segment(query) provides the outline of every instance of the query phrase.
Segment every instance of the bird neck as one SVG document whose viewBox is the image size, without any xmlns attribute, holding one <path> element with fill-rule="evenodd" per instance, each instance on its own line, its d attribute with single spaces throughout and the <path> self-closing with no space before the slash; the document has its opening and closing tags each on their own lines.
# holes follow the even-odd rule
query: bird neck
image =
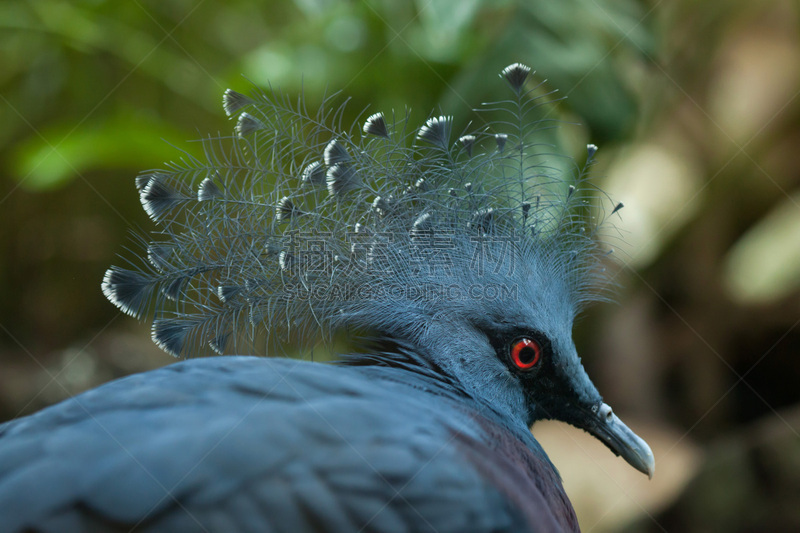
<svg viewBox="0 0 800 533">
<path fill-rule="evenodd" d="M 358 367 L 373 378 L 400 382 L 431 393 L 458 401 L 462 405 L 511 429 L 524 441 L 532 438 L 526 417 L 503 404 L 502 397 L 486 397 L 472 392 L 472 388 L 465 384 L 461 380 L 431 358 L 422 354 L 414 347 L 406 342 L 385 337 L 365 339 L 365 353 L 356 353 L 342 356 L 336 364 L 354 367 Z"/>
<path fill-rule="evenodd" d="M 382 340 L 378 348 L 366 353 L 344 356 L 337 364 L 354 367 L 368 375 L 370 380 L 383 380 L 411 387 L 449 403 L 456 409 L 454 416 L 462 422 L 467 419 L 477 431 L 454 431 L 452 441 L 462 452 L 468 461 L 525 514 L 525 510 L 531 507 L 530 497 L 541 501 L 542 505 L 532 507 L 552 509 L 553 528 L 571 532 L 578 529 L 575 513 L 563 488 L 560 474 L 521 417 L 512 416 L 508 410 L 499 408 L 486 399 L 469 393 L 468 388 L 443 368 L 403 343 Z M 530 524 L 537 524 L 541 517 L 525 515 Z M 452 428 L 465 427 L 453 422 Z M 438 413 L 446 413 L 448 409 L 440 409 Z"/>
<path fill-rule="evenodd" d="M 451 376 L 439 365 L 421 354 L 405 342 L 384 337 L 362 339 L 361 345 L 366 348 L 364 353 L 356 353 L 343 355 L 335 364 L 353 367 L 359 367 L 370 373 L 388 377 L 396 375 L 404 376 L 425 381 L 438 387 L 442 387 L 459 396 L 469 396 L 458 380 Z M 391 368 L 392 372 L 383 372 Z"/>
</svg>

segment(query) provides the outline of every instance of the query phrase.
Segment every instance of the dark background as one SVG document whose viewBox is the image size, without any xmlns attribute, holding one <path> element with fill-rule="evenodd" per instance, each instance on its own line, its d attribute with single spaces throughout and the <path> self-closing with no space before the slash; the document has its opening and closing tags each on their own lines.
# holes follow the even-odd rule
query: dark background
<svg viewBox="0 0 800 533">
<path fill-rule="evenodd" d="M 443 0 L 340 2 L 332 0 L 261 1 L 3 1 L 0 10 L 0 420 L 20 416 L 115 377 L 174 361 L 151 344 L 146 326 L 120 314 L 99 292 L 104 270 L 126 252 L 130 230 L 151 230 L 132 183 L 136 173 L 180 156 L 175 147 L 197 154 L 200 146 L 184 140 L 232 130 L 221 109 L 221 94 L 228 86 L 243 92 L 270 83 L 291 95 L 303 91 L 312 109 L 327 90 L 353 97 L 348 112 L 411 108 L 418 125 L 434 110 L 472 119 L 471 108 L 499 96 L 498 71 L 516 60 L 533 66 L 538 80 L 567 98 L 555 104 L 565 145 L 577 150 L 590 141 L 600 146 L 594 182 L 625 206 L 618 221 L 625 242 L 617 244 L 616 303 L 594 305 L 577 324 L 576 338 L 589 374 L 623 419 L 652 445 L 659 466 L 650 482 L 577 430 L 547 423 L 533 429 L 562 472 L 585 531 L 800 531 L 800 6 L 791 0 L 623 1 L 582 0 L 536 1 Z"/>
</svg>

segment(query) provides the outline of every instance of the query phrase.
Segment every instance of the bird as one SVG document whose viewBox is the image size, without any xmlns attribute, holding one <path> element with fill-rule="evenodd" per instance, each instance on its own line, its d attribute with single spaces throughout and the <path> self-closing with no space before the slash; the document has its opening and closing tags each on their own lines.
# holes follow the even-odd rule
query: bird
<svg viewBox="0 0 800 533">
<path fill-rule="evenodd" d="M 317 111 L 277 90 L 225 91 L 223 105 L 234 132 L 202 139 L 203 157 L 187 154 L 159 169 L 140 173 L 135 182 L 142 206 L 158 229 L 134 240 L 140 255 L 105 271 L 103 294 L 127 315 L 150 321 L 153 342 L 181 360 L 162 368 L 119 379 L 0 426 L 0 531 L 285 532 L 549 532 L 580 530 L 560 474 L 530 430 L 537 420 L 558 420 L 587 431 L 640 472 L 652 477 L 656 463 L 648 445 L 619 419 L 587 375 L 572 339 L 573 321 L 586 304 L 604 297 L 609 216 L 620 210 L 589 179 L 597 146 L 587 145 L 585 164 L 559 154 L 535 135 L 558 125 L 547 113 L 553 94 L 528 66 L 514 62 L 499 73 L 507 96 L 476 109 L 481 126 L 456 134 L 454 116 L 432 114 L 417 128 L 407 114 L 364 112 L 352 127 L 342 127 L 346 104 L 328 96 Z M 319 345 L 331 347 L 342 338 L 351 344 L 330 362 L 316 360 Z"/>
</svg>

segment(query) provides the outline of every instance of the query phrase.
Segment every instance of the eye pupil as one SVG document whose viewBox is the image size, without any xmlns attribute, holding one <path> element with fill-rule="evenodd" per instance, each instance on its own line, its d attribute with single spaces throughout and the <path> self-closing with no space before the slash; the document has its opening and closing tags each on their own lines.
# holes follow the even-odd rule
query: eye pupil
<svg viewBox="0 0 800 533">
<path fill-rule="evenodd" d="M 511 351 L 511 357 L 512 361 L 517 368 L 521 370 L 530 370 L 537 364 L 541 356 L 541 346 L 535 341 L 528 338 L 522 338 L 513 343 Z"/>
<path fill-rule="evenodd" d="M 529 347 L 526 347 L 521 350 L 520 355 L 520 360 L 523 364 L 527 364 L 533 361 L 537 356 L 537 352 Z"/>
</svg>

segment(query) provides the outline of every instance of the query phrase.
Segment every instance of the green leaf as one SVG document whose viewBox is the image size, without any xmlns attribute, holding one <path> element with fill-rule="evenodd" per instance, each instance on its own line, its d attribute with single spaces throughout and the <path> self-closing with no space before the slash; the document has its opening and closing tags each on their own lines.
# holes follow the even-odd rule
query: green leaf
<svg viewBox="0 0 800 533">
<path fill-rule="evenodd" d="M 200 154 L 200 147 L 185 142 L 186 138 L 192 136 L 185 131 L 174 128 L 153 118 L 146 117 L 126 111 L 108 119 L 82 125 L 76 130 L 73 123 L 61 123 L 40 131 L 39 135 L 19 144 L 12 154 L 12 168 L 15 177 L 23 188 L 33 191 L 47 191 L 59 188 L 86 172 L 101 169 L 132 169 L 139 170 L 159 166 L 165 161 L 180 155 L 175 145 L 192 153 Z"/>
</svg>

